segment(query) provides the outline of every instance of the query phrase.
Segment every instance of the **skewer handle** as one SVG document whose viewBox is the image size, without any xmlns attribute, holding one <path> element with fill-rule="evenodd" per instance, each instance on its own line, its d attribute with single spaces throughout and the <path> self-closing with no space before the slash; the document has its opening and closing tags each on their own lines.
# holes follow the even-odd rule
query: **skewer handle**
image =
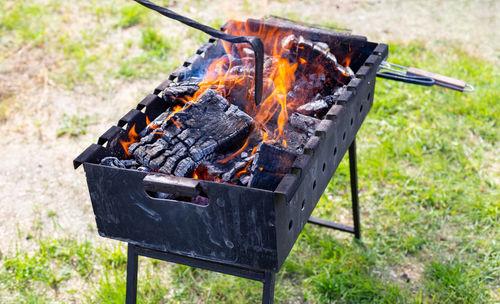
<svg viewBox="0 0 500 304">
<path fill-rule="evenodd" d="M 452 89 L 459 91 L 464 91 L 468 84 L 464 81 L 439 74 L 423 70 L 413 67 L 408 67 L 407 74 L 415 75 L 425 77 L 431 78 L 435 80 L 435 84 L 444 87 Z"/>
</svg>

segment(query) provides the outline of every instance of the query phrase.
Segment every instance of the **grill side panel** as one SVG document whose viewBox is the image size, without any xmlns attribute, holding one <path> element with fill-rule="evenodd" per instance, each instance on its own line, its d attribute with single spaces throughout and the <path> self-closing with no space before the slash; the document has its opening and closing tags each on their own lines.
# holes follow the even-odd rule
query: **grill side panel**
<svg viewBox="0 0 500 304">
<path fill-rule="evenodd" d="M 93 208 L 95 214 L 98 230 L 101 236 L 112 238 L 155 249 L 192 257 L 250 268 L 278 271 L 275 225 L 275 214 L 272 192 L 246 188 L 231 185 L 199 181 L 210 202 L 209 206 L 201 206 L 181 201 L 152 198 L 144 191 L 142 180 L 146 174 L 135 170 L 120 169 L 85 163 L 84 166 Z"/>
</svg>

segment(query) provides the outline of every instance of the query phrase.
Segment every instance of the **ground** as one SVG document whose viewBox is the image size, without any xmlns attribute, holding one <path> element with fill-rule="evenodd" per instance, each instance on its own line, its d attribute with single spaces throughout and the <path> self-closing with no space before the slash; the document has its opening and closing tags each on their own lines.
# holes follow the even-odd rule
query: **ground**
<svg viewBox="0 0 500 304">
<path fill-rule="evenodd" d="M 178 12 L 214 26 L 221 26 L 227 19 L 278 15 L 301 21 L 351 29 L 353 33 L 390 45 L 390 61 L 443 73 L 466 80 L 477 88 L 473 94 L 462 94 L 438 88 L 423 88 L 381 80 L 377 81 L 374 106 L 360 132 L 358 142 L 364 247 L 352 242 L 350 236 L 311 227 L 306 228 L 278 277 L 277 301 L 296 303 L 422 302 L 455 303 L 500 302 L 500 239 L 499 212 L 500 196 L 499 99 L 500 51 L 498 1 L 275 1 L 191 1 L 162 1 Z M 208 37 L 142 9 L 130 1 L 86 1 L 66 3 L 51 0 L 23 1 L 0 1 L 3 9 L 0 13 L 0 143 L 2 149 L 0 184 L 0 302 L 120 302 L 123 297 L 124 250 L 117 242 L 100 238 L 96 230 L 83 170 L 73 170 L 71 160 L 146 95 Z M 259 285 L 182 267 L 146 262 L 139 291 L 145 302 L 240 302 L 258 298 Z M 317 207 L 317 214 L 348 223 L 348 172 L 344 161 Z"/>
</svg>

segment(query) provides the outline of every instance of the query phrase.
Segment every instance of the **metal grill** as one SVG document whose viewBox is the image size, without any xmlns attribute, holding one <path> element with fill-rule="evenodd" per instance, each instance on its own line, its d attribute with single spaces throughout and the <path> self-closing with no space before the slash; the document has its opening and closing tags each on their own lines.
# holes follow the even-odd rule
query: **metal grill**
<svg viewBox="0 0 500 304">
<path fill-rule="evenodd" d="M 351 35 L 289 23 L 277 23 L 270 20 L 250 20 L 255 26 L 284 27 L 311 40 L 326 42 L 337 57 L 350 56 L 355 77 L 347 86 L 347 91 L 340 96 L 337 105 L 332 106 L 306 145 L 303 154 L 297 157 L 290 172 L 283 177 L 277 188 L 273 191 L 181 177 L 160 177 L 136 170 L 107 167 L 99 164 L 101 159 L 107 156 L 123 156 L 123 150 L 118 143 L 128 132 L 131 127 L 142 128 L 146 127 L 146 117 L 154 118 L 167 109 L 167 105 L 158 95 L 168 84 L 181 78 L 199 58 L 214 47 L 215 38 L 201 46 L 199 50 L 178 68 L 161 84 L 100 137 L 97 143 L 90 146 L 74 160 L 75 169 L 83 163 L 99 235 L 129 243 L 127 273 L 127 303 L 135 303 L 137 279 L 137 259 L 139 255 L 197 267 L 264 282 L 263 303 L 273 303 L 274 279 L 307 222 L 352 233 L 360 239 L 356 167 L 356 153 L 355 136 L 372 105 L 377 71 L 381 63 L 389 54 L 387 45 L 368 42 L 365 37 Z M 349 150 L 354 226 L 351 227 L 312 217 L 311 214 L 339 164 Z M 183 200 L 155 198 L 149 195 L 151 191 L 167 192 L 186 197 L 200 195 L 205 196 L 209 202 L 207 206 L 194 205 Z"/>
</svg>

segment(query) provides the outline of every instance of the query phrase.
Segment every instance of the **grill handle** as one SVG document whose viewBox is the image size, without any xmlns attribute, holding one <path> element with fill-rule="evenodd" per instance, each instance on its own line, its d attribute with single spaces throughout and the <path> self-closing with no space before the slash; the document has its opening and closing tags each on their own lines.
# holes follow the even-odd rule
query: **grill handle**
<svg viewBox="0 0 500 304">
<path fill-rule="evenodd" d="M 176 196 L 189 197 L 197 197 L 200 193 L 200 188 L 199 181 L 195 179 L 191 179 L 182 177 L 165 175 L 149 174 L 144 177 L 143 182 L 144 189 L 147 191 L 156 192 L 161 192 L 171 194 Z"/>
<path fill-rule="evenodd" d="M 204 25 L 184 16 L 178 14 L 166 8 L 157 5 L 147 0 L 133 0 L 136 2 L 167 17 L 178 21 L 212 36 L 232 43 L 248 43 L 253 48 L 255 56 L 255 104 L 257 107 L 260 103 L 262 98 L 263 82 L 263 67 L 264 49 L 263 44 L 260 38 L 252 36 L 234 36 L 208 26 Z"/>
</svg>

